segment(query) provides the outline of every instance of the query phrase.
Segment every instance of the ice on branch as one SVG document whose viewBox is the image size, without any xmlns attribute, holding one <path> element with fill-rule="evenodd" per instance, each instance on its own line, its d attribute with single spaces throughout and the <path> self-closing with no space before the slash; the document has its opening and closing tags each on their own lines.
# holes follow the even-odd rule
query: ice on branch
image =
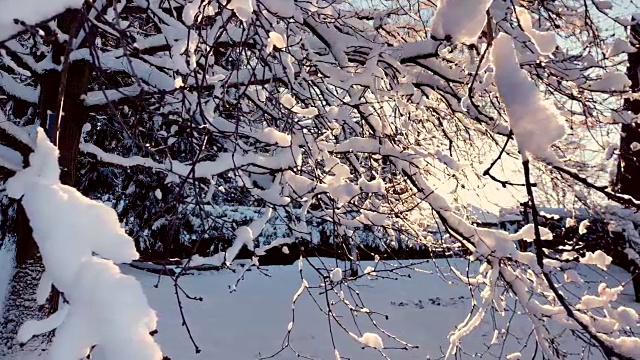
<svg viewBox="0 0 640 360">
<path fill-rule="evenodd" d="M 132 277 L 123 275 L 114 263 L 130 262 L 138 257 L 133 241 L 122 228 L 114 210 L 100 203 L 87 198 L 73 188 L 61 184 L 59 180 L 58 151 L 48 140 L 43 130 L 39 128 L 35 150 L 30 157 L 30 167 L 19 172 L 6 183 L 7 194 L 13 198 L 21 198 L 46 268 L 42 281 L 56 286 L 64 295 L 69 304 L 47 319 L 40 321 L 29 321 L 20 329 L 19 339 L 27 342 L 31 336 L 56 328 L 56 332 L 49 353 L 51 360 L 79 359 L 86 356 L 90 348 L 95 344 L 107 360 L 158 360 L 162 358 L 160 348 L 148 333 L 156 328 L 157 315 L 149 306 L 140 284 Z M 39 296 L 39 301 L 44 301 L 45 296 Z"/>
<path fill-rule="evenodd" d="M 442 39 L 449 35 L 454 42 L 471 43 L 475 43 L 486 23 L 487 19 L 486 12 L 493 0 L 439 0 L 438 5 L 431 24 L 432 34 L 436 37 Z"/>
<path fill-rule="evenodd" d="M 557 108 L 540 93 L 534 82 L 530 79 L 525 71 L 520 68 L 512 38 L 508 35 L 501 33 L 496 37 L 491 54 L 491 60 L 495 73 L 495 81 L 499 95 L 506 109 L 510 125 L 521 153 L 525 157 L 529 154 L 551 163 L 556 163 L 560 161 L 549 148 L 553 143 L 563 138 L 565 134 L 565 127 L 561 121 L 561 116 Z"/>
</svg>

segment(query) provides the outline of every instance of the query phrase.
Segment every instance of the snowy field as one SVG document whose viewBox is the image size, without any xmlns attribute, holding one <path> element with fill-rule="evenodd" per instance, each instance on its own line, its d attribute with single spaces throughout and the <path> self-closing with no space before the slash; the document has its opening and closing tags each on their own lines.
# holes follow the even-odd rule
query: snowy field
<svg viewBox="0 0 640 360">
<path fill-rule="evenodd" d="M 202 301 L 188 300 L 181 296 L 185 316 L 195 340 L 202 352 L 197 355 L 184 328 L 172 281 L 164 276 L 156 289 L 158 276 L 124 266 L 123 271 L 136 277 L 142 284 L 152 307 L 159 313 L 158 339 L 164 353 L 173 360 L 218 359 L 244 360 L 270 356 L 280 350 L 292 317 L 292 299 L 301 286 L 302 281 L 297 265 L 264 268 L 265 275 L 255 269 L 248 271 L 234 292 L 230 291 L 239 275 L 230 271 L 200 273 L 181 278 L 180 285 L 189 296 L 202 297 Z M 339 321 L 350 331 L 359 336 L 367 331 L 380 334 L 385 347 L 384 353 L 392 359 L 439 359 L 448 348 L 448 333 L 465 319 L 472 308 L 472 295 L 468 287 L 456 280 L 449 269 L 450 263 L 464 273 L 467 261 L 460 259 L 425 262 L 417 266 L 421 271 L 401 271 L 402 275 L 411 274 L 411 278 L 393 275 L 382 271 L 378 275 L 394 279 L 362 278 L 352 284 L 352 288 L 358 292 L 380 328 L 419 348 L 403 350 L 404 345 L 384 335 L 372 325 L 366 312 L 357 312 L 353 317 L 342 303 L 332 306 Z M 488 314 L 481 326 L 462 341 L 464 353 L 459 353 L 460 358 L 469 358 L 476 353 L 490 359 L 525 359 L 542 358 L 541 354 L 534 355 L 536 348 L 529 320 L 511 303 L 504 316 Z M 315 287 L 322 281 L 308 263 L 303 265 L 303 275 L 309 284 L 309 293 L 303 292 L 296 302 L 295 317 L 290 338 L 292 346 L 300 355 L 315 359 L 336 359 L 328 326 L 327 317 L 314 302 L 311 293 L 322 308 L 326 310 L 326 299 L 322 289 Z M 578 287 L 562 288 L 569 299 L 586 291 L 593 292 L 602 281 L 616 287 L 629 278 L 629 274 L 613 266 L 606 272 L 594 267 L 580 266 L 578 271 L 585 282 Z M 382 354 L 373 348 L 365 348 L 334 323 L 332 329 L 337 349 L 341 357 L 355 360 L 384 358 Z M 564 337 L 558 336 L 561 350 L 570 351 L 570 359 L 587 358 L 581 347 L 572 342 L 571 335 Z M 618 300 L 621 304 L 640 309 L 632 300 L 631 285 L 627 285 L 623 294 Z M 289 348 L 279 353 L 274 359 L 298 359 L 296 353 Z M 338 286 L 335 292 L 343 291 L 345 297 L 352 305 L 357 303 L 346 286 Z M 495 335 L 495 328 L 508 330 L 511 335 L 506 343 Z M 314 262 L 324 261 L 329 269 L 335 266 L 335 260 L 323 259 Z M 594 350 L 588 358 L 598 359 L 603 357 Z M 339 301 L 339 297 L 330 291 L 329 301 Z M 361 267 L 373 266 L 373 263 L 363 263 Z M 383 316 L 372 312 L 388 315 L 388 320 Z M 550 320 L 546 326 L 553 327 Z M 494 345 L 487 349 L 492 340 Z"/>
</svg>

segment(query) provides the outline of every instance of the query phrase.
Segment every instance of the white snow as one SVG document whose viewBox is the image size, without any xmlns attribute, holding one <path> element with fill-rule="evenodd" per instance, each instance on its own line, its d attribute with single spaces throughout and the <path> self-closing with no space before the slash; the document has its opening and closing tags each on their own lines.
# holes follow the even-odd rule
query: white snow
<svg viewBox="0 0 640 360">
<path fill-rule="evenodd" d="M 639 316 L 635 309 L 623 306 L 619 306 L 615 311 L 613 315 L 620 325 L 624 327 L 634 327 L 638 325 Z"/>
<path fill-rule="evenodd" d="M 242 226 L 235 230 L 235 239 L 231 247 L 229 247 L 226 251 L 220 252 L 208 257 L 203 257 L 195 255 L 187 261 L 190 266 L 209 265 L 220 266 L 226 263 L 228 265 L 232 263 L 243 246 L 245 246 L 250 250 L 254 251 L 258 255 L 262 255 L 266 249 L 254 249 L 254 240 L 262 231 L 265 227 L 267 222 L 271 217 L 273 213 L 272 209 L 267 209 L 263 215 L 255 220 L 248 226 Z"/>
<path fill-rule="evenodd" d="M 331 271 L 330 276 L 331 281 L 336 283 L 341 281 L 343 277 L 343 273 L 341 268 L 337 267 Z"/>
<path fill-rule="evenodd" d="M 578 230 L 579 234 L 585 234 L 587 233 L 587 229 L 590 224 L 589 220 L 587 219 L 582 221 L 581 221 L 579 225 L 579 229 Z"/>
<path fill-rule="evenodd" d="M 555 106 L 540 93 L 535 84 L 528 76 L 526 72 L 520 68 L 513 43 L 513 39 L 508 35 L 501 33 L 496 37 L 491 54 L 491 61 L 495 71 L 495 80 L 499 95 L 505 105 L 510 125 L 520 150 L 524 157 L 527 153 L 552 163 L 558 163 L 559 159 L 549 148 L 553 143 L 563 138 L 565 134 L 565 127 L 561 121 L 561 115 Z"/>
<path fill-rule="evenodd" d="M 284 343 L 291 341 L 305 358 L 368 358 L 409 346 L 386 333 L 398 334 L 421 347 L 400 352 L 393 359 L 441 357 L 448 341 L 447 356 L 455 354 L 462 343 L 470 355 L 485 350 L 486 342 L 501 343 L 500 358 L 533 358 L 531 347 L 506 339 L 505 328 L 518 340 L 531 338 L 553 339 L 573 324 L 544 283 L 535 254 L 518 250 L 513 240 L 534 238 L 533 224 L 515 234 L 476 227 L 460 217 L 456 205 L 438 184 L 440 169 L 462 181 L 477 165 L 462 151 L 446 151 L 446 141 L 429 123 L 439 116 L 453 129 L 467 128 L 473 132 L 455 131 L 456 138 L 466 141 L 490 128 L 506 136 L 504 120 L 508 121 L 524 161 L 530 156 L 554 164 L 561 163 L 551 147 L 565 136 L 564 117 L 550 99 L 563 102 L 563 96 L 546 98 L 528 71 L 551 71 L 565 60 L 561 49 L 552 60 L 532 54 L 501 32 L 491 47 L 491 66 L 474 63 L 476 57 L 465 48 L 430 39 L 396 46 L 353 13 L 356 7 L 344 1 L 230 0 L 218 5 L 185 0 L 181 23 L 158 1 L 137 0 L 136 5 L 145 3 L 163 33 L 132 40 L 137 44 L 169 44 L 171 56 L 126 57 L 121 48 L 98 55 L 104 69 L 138 73 L 140 82 L 118 95 L 112 92 L 87 94 L 86 103 L 106 103 L 116 98 L 158 88 L 169 93 L 182 86 L 183 106 L 202 95 L 189 92 L 198 76 L 179 75 L 198 68 L 191 42 L 181 38 L 200 15 L 220 15 L 211 21 L 229 24 L 230 38 L 260 27 L 269 61 L 254 58 L 239 71 L 212 70 L 202 78 L 224 93 L 245 81 L 255 82 L 251 104 L 239 103 L 238 111 L 250 126 L 215 117 L 217 100 L 205 104 L 209 115 L 197 115 L 195 121 L 205 121 L 215 135 L 237 133 L 243 140 L 211 160 L 186 159 L 165 161 L 109 154 L 91 143 L 80 146 L 106 162 L 128 166 L 143 166 L 166 173 L 168 183 L 188 175 L 205 180 L 210 201 L 215 191 L 215 175 L 236 169 L 236 182 L 250 184 L 251 194 L 281 208 L 303 205 L 300 223 L 293 218 L 296 235 L 283 235 L 262 248 L 256 240 L 275 211 L 262 208 L 249 225 L 231 229 L 235 241 L 229 248 L 210 257 L 193 257 L 191 264 L 231 264 L 245 246 L 257 256 L 238 275 L 224 271 L 181 279 L 185 292 L 201 292 L 211 300 L 181 306 L 178 315 L 171 295 L 182 296 L 173 283 L 152 288 L 159 278 L 127 269 L 142 281 L 154 304 L 161 309 L 159 341 L 165 343 L 172 358 L 189 359 L 189 352 L 179 339 L 184 322 L 195 322 L 194 337 L 205 337 L 203 358 L 256 358 L 261 346 L 279 346 L 272 329 L 288 329 Z M 158 320 L 136 279 L 122 274 L 117 264 L 139 256 L 112 209 L 83 197 L 78 191 L 60 184 L 57 152 L 39 129 L 36 145 L 35 126 L 26 130 L 0 118 L 0 128 L 35 149 L 29 168 L 22 170 L 22 158 L 0 147 L 0 164 L 18 172 L 6 185 L 7 195 L 23 200 L 47 269 L 38 289 L 38 301 L 43 302 L 53 283 L 62 290 L 68 303 L 49 319 L 27 322 L 20 330 L 21 341 L 56 327 L 57 332 L 50 354 L 52 359 L 81 358 L 94 343 L 107 359 L 158 359 L 161 351 L 149 334 Z M 268 249 L 293 242 L 295 237 L 311 238 L 304 217 L 340 216 L 337 232 L 348 237 L 364 224 L 388 227 L 388 243 L 398 245 L 388 213 L 396 210 L 387 200 L 397 198 L 397 188 L 387 197 L 384 182 L 397 172 L 409 178 L 408 192 L 421 202 L 415 212 L 432 209 L 483 266 L 452 260 L 462 271 L 437 271 L 431 262 L 418 276 L 387 281 L 389 262 L 363 263 L 365 277 L 343 279 L 342 262 L 332 260 L 329 266 L 288 267 L 258 268 L 258 257 Z M 638 339 L 621 338 L 622 328 L 636 328 L 638 317 L 619 283 L 603 284 L 593 292 L 594 276 L 584 269 L 603 275 L 612 259 L 599 250 L 583 257 L 574 271 L 549 257 L 544 262 L 570 301 L 581 306 L 576 315 L 623 352 L 638 355 Z M 550 55 L 558 46 L 554 35 L 540 30 L 519 1 L 467 0 L 440 0 L 418 4 L 427 8 L 437 3 L 430 30 L 432 36 L 464 43 L 477 43 L 491 10 L 496 32 L 509 31 L 513 19 L 497 15 L 506 8 L 516 8 L 525 34 L 514 34 L 519 43 L 529 37 L 541 55 Z M 627 90 L 626 74 L 607 69 L 578 75 L 595 79 L 587 83 L 542 74 L 541 80 L 575 92 Z M 17 86 L 0 72 L 0 83 L 10 87 L 9 94 L 37 100 L 37 89 Z M 478 64 L 484 83 L 460 102 L 469 73 Z M 292 81 L 278 100 L 272 84 L 286 73 Z M 318 210 L 311 202 L 320 197 L 331 197 L 338 209 Z M 261 121 L 262 115 L 277 120 L 282 106 L 290 110 L 291 123 Z M 326 81 L 321 94 L 305 82 L 319 75 Z M 94 57 L 89 48 L 72 52 L 72 61 Z M 485 107 L 495 87 L 502 102 L 493 108 Z M 327 327 L 317 325 L 326 320 L 338 340 L 327 342 Z M 71 4 L 69 0 L 56 0 L 42 6 L 46 9 Z M 34 0 L 15 5 L 4 0 L 10 15 L 12 9 L 36 4 Z M 372 26 L 395 26 L 387 19 L 375 18 Z M 380 155 L 389 157 L 383 170 L 376 167 Z M 549 229 L 540 228 L 542 240 L 553 239 Z M 543 342 L 541 351 L 548 359 L 556 358 Z M 610 54 L 619 54 L 625 45 L 614 43 Z M 182 53 L 194 60 L 187 65 L 179 61 Z M 572 349 L 571 341 L 559 341 L 563 348 Z M 377 322 L 358 325 L 358 321 L 375 318 Z M 299 358 L 301 354 L 284 352 L 284 357 Z M 396 68 L 399 80 L 385 72 Z M 172 104 L 158 111 L 172 113 Z M 418 88 L 430 88 L 423 98 Z M 232 350 L 222 350 L 225 344 L 231 341 Z M 483 108 L 470 106 L 477 99 Z M 320 305 L 310 300 L 320 295 Z M 337 15 L 337 23 L 325 21 Z M 155 198 L 164 198 L 159 188 Z M 311 162 L 312 172 L 303 161 Z"/>
<path fill-rule="evenodd" d="M 376 275 L 375 268 L 371 266 L 367 266 L 364 271 L 364 273 L 371 276 L 375 276 Z"/>
<path fill-rule="evenodd" d="M 487 21 L 486 12 L 493 0 L 438 0 L 438 4 L 431 23 L 431 30 L 433 35 L 442 40 L 446 35 L 450 35 L 454 42 L 471 43 L 475 43 L 479 35 L 483 29 Z"/>
<path fill-rule="evenodd" d="M 597 250 L 596 252 L 588 252 L 584 257 L 580 259 L 580 262 L 584 264 L 590 264 L 595 265 L 605 270 L 612 260 L 613 259 L 601 250 Z"/>
<path fill-rule="evenodd" d="M 632 53 L 638 50 L 633 46 L 628 41 L 624 39 L 616 38 L 610 46 L 607 52 L 607 57 L 614 57 L 621 54 L 626 53 Z"/>
<path fill-rule="evenodd" d="M 266 50 L 268 54 L 272 51 L 273 47 L 280 49 L 286 47 L 286 41 L 282 35 L 276 32 L 271 32 L 269 33 L 269 37 L 267 41 L 267 48 Z"/>
<path fill-rule="evenodd" d="M 290 109 L 294 107 L 296 103 L 295 99 L 289 94 L 283 94 L 280 99 L 281 104 Z"/>
<path fill-rule="evenodd" d="M 12 0 L 1 0 L 0 6 L 3 10 L 0 13 L 0 40 L 4 40 L 24 28 L 14 23 L 14 18 L 23 21 L 30 25 L 33 25 L 41 21 L 56 15 L 69 8 L 79 8 L 84 3 L 80 0 L 50 0 L 46 1 L 36 0 L 22 0 L 18 1 Z"/>
<path fill-rule="evenodd" d="M 1 165 L 9 169 L 16 171 L 22 170 L 23 166 L 23 159 L 22 155 L 18 152 L 10 148 L 0 144 L 0 161 Z"/>
<path fill-rule="evenodd" d="M 520 352 L 515 352 L 506 356 L 506 360 L 516 360 L 521 359 L 522 356 Z"/>
<path fill-rule="evenodd" d="M 8 197 L 21 198 L 42 257 L 47 276 L 43 277 L 38 297 L 43 300 L 43 289 L 49 289 L 52 282 L 64 295 L 70 306 L 63 307 L 49 318 L 39 321 L 27 321 L 19 332 L 20 340 L 25 341 L 34 335 L 56 328 L 55 335 L 49 353 L 51 360 L 60 360 L 85 357 L 90 347 L 96 345 L 107 360 L 133 359 L 150 360 L 159 360 L 162 356 L 160 349 L 148 332 L 155 329 L 157 319 L 155 313 L 148 305 L 139 283 L 132 277 L 123 275 L 114 263 L 128 262 L 138 257 L 133 241 L 123 230 L 113 209 L 85 197 L 73 188 L 61 184 L 59 178 L 58 151 L 48 140 L 43 130 L 38 128 L 37 145 L 30 157 L 30 167 L 19 172 L 5 183 Z"/>
<path fill-rule="evenodd" d="M 545 32 L 534 29 L 531 16 L 528 10 L 517 6 L 516 11 L 520 24 L 525 32 L 529 37 L 536 47 L 539 53 L 543 55 L 549 55 L 557 48 L 557 42 L 555 37 L 555 33 L 551 31 Z"/>
<path fill-rule="evenodd" d="M 627 76 L 624 72 L 614 71 L 616 72 L 607 72 L 601 75 L 599 79 L 589 83 L 586 85 L 588 89 L 600 91 L 622 91 L 627 89 L 631 86 L 631 82 Z"/>
<path fill-rule="evenodd" d="M 534 224 L 527 224 L 520 230 L 515 234 L 511 235 L 512 239 L 517 240 L 522 239 L 531 240 L 535 240 L 535 228 Z M 544 227 L 539 227 L 540 234 L 541 240 L 553 240 L 553 235 L 551 231 Z"/>
<path fill-rule="evenodd" d="M 195 164 L 195 170 L 192 174 L 192 166 L 175 160 L 165 162 L 164 164 L 158 163 L 149 158 L 145 158 L 138 156 L 124 157 L 114 154 L 108 153 L 96 146 L 88 143 L 80 143 L 80 151 L 91 153 L 97 156 L 102 161 L 127 167 L 132 166 L 143 166 L 159 170 L 165 171 L 170 174 L 166 181 L 178 181 L 180 176 L 186 177 L 191 175 L 200 178 L 208 178 L 227 171 L 234 168 L 238 168 L 245 165 L 255 165 L 262 168 L 283 169 L 291 167 L 300 160 L 297 156 L 294 151 L 276 153 L 271 156 L 264 156 L 259 153 L 254 153 L 242 154 L 238 152 L 234 152 L 220 153 L 217 159 L 213 161 L 202 161 Z M 267 136 L 280 144 L 284 144 L 288 141 L 289 137 L 283 133 L 282 136 L 273 133 L 261 134 Z"/>
<path fill-rule="evenodd" d="M 567 269 L 564 274 L 565 282 L 574 282 L 579 283 L 583 282 L 583 281 L 577 271 L 576 271 L 572 269 Z"/>
<path fill-rule="evenodd" d="M 231 359 L 253 359 L 278 352 L 291 322 L 290 344 L 301 354 L 317 359 L 333 359 L 337 350 L 342 357 L 354 359 L 383 359 L 376 350 L 362 346 L 379 345 L 392 360 L 415 360 L 429 358 L 440 358 L 449 333 L 465 320 L 475 301 L 480 301 L 480 293 L 471 297 L 467 286 L 459 282 L 449 269 L 449 264 L 463 270 L 468 264 L 466 259 L 441 259 L 417 265 L 421 272 L 400 271 L 413 277 L 400 277 L 396 280 L 363 277 L 352 284 L 372 313 L 358 312 L 359 331 L 351 319 L 351 311 L 339 304 L 331 308 L 352 334 L 346 333 L 334 324 L 333 331 L 336 345 L 334 349 L 327 326 L 327 317 L 308 295 L 307 290 L 324 306 L 323 288 L 313 288 L 324 281 L 309 265 L 300 272 L 298 265 L 265 267 L 266 277 L 258 271 L 248 271 L 233 293 L 227 287 L 236 281 L 238 275 L 230 271 L 202 272 L 180 279 L 180 285 L 190 296 L 202 296 L 204 301 L 183 301 L 186 320 L 202 352 L 196 355 L 184 329 L 179 309 L 176 304 L 173 283 L 162 277 L 158 288 L 154 287 L 158 280 L 158 276 L 124 266 L 123 271 L 136 277 L 142 284 L 151 304 L 158 312 L 158 333 L 156 337 L 166 355 L 174 359 L 191 360 L 224 358 Z M 533 337 L 529 346 L 524 347 L 520 340 L 526 339 L 532 328 L 529 317 L 516 306 L 511 299 L 504 315 L 495 314 L 495 329 L 493 317 L 488 317 L 461 342 L 466 353 L 484 352 L 495 336 L 496 340 L 490 352 L 498 355 L 504 345 L 504 356 L 519 352 L 522 359 L 532 359 L 535 348 Z M 567 290 L 575 294 L 587 293 L 600 296 L 593 284 L 604 280 L 614 286 L 630 275 L 619 268 L 611 267 L 606 271 L 580 264 L 575 270 L 587 281 L 581 284 L 566 284 Z M 627 324 L 633 324 L 634 315 L 627 308 L 637 312 L 640 307 L 633 300 L 631 284 L 627 284 L 617 300 L 620 317 Z M 546 323 L 565 351 L 582 352 L 580 344 L 563 335 L 567 332 L 550 318 Z M 389 348 L 402 346 L 373 326 L 366 318 L 370 313 L 382 329 L 419 348 L 407 350 L 393 350 Z M 362 267 L 375 266 L 379 269 L 388 269 L 393 265 L 382 262 L 363 262 Z M 291 360 L 299 358 L 290 350 L 286 350 L 275 359 Z M 315 266 L 335 263 L 334 259 L 311 259 Z M 346 288 L 341 296 L 352 304 L 356 303 Z M 633 341 L 626 339 L 617 341 L 631 350 Z M 592 349 L 590 359 L 603 359 L 597 350 Z M 374 311 L 389 315 L 389 320 L 375 316 Z M 330 300 L 340 301 L 340 296 L 329 292 Z M 603 295 L 611 299 L 608 288 L 603 289 Z M 296 302 L 294 319 L 291 306 L 292 300 Z M 469 271 L 476 274 L 478 267 L 471 265 Z"/>
<path fill-rule="evenodd" d="M 366 332 L 357 340 L 359 341 L 363 344 L 370 347 L 378 349 L 382 349 L 384 347 L 383 344 L 382 339 L 378 334 Z"/>
<path fill-rule="evenodd" d="M 636 358 L 636 359 L 640 358 L 640 339 L 636 338 L 628 337 L 620 337 L 622 338 L 615 339 L 609 338 L 607 342 L 623 354 L 631 358 Z"/>
<path fill-rule="evenodd" d="M 63 322 L 68 314 L 70 306 L 62 304 L 56 313 L 46 319 L 41 321 L 29 320 L 25 321 L 21 326 L 17 335 L 17 340 L 22 343 L 26 343 L 28 341 L 34 336 L 42 333 L 51 331 L 59 327 Z"/>
<path fill-rule="evenodd" d="M 6 91 L 10 94 L 29 102 L 34 103 L 38 103 L 39 90 L 17 81 L 10 75 L 4 71 L 0 71 L 0 86 Z"/>
<path fill-rule="evenodd" d="M 304 291 L 308 288 L 309 285 L 307 281 L 303 279 L 302 283 L 299 288 L 294 295 L 292 301 L 293 304 L 295 304 Z"/>
<path fill-rule="evenodd" d="M 225 6 L 229 9 L 234 10 L 236 14 L 239 18 L 245 22 L 249 20 L 252 15 L 255 6 L 254 4 L 254 0 L 232 0 Z"/>
</svg>

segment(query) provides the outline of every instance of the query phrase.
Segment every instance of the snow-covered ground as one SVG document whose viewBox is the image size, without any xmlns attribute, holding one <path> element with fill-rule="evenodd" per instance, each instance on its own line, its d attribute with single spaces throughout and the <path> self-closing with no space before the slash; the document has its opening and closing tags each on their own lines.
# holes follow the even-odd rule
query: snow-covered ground
<svg viewBox="0 0 640 360">
<path fill-rule="evenodd" d="M 243 360 L 269 356 L 280 350 L 292 317 L 292 299 L 301 286 L 302 281 L 297 265 L 264 268 L 265 275 L 255 269 L 248 271 L 234 292 L 230 291 L 239 275 L 230 271 L 200 273 L 181 278 L 179 284 L 189 296 L 202 297 L 202 301 L 188 300 L 181 296 L 185 317 L 201 353 L 197 355 L 184 328 L 172 281 L 164 276 L 156 289 L 158 276 L 127 267 L 123 271 L 136 277 L 142 284 L 152 307 L 158 312 L 159 320 L 157 339 L 166 355 L 174 360 L 217 359 Z M 439 358 L 448 348 L 448 333 L 465 319 L 472 308 L 472 295 L 468 287 L 455 280 L 449 269 L 451 263 L 464 273 L 467 263 L 462 259 L 442 260 L 424 262 L 416 267 L 424 271 L 402 270 L 402 274 L 411 274 L 411 278 L 380 272 L 380 276 L 391 277 L 395 279 L 382 279 L 362 278 L 352 284 L 370 311 L 388 315 L 388 320 L 382 315 L 372 314 L 373 318 L 381 328 L 418 348 L 401 350 L 404 346 L 383 334 L 371 324 L 367 313 L 359 312 L 353 318 L 344 305 L 338 304 L 333 307 L 339 321 L 350 331 L 358 336 L 368 332 L 380 334 L 385 347 L 384 351 L 391 359 L 412 359 Z M 509 310 L 503 315 L 487 316 L 483 324 L 463 341 L 464 359 L 478 352 L 490 359 L 503 358 L 520 351 L 522 359 L 541 358 L 540 352 L 534 357 L 536 346 L 530 323 L 524 315 L 519 315 L 520 307 L 515 307 L 515 311 Z M 316 287 L 322 282 L 309 264 L 303 263 L 303 276 L 308 281 L 310 294 L 304 291 L 295 304 L 295 318 L 290 339 L 292 347 L 301 355 L 316 359 L 336 359 L 326 316 L 314 302 L 311 293 L 322 309 L 326 309 L 326 299 L 322 289 Z M 606 272 L 593 267 L 581 266 L 578 271 L 586 283 L 576 288 L 562 288 L 571 299 L 570 293 L 578 295 L 593 290 L 603 281 L 615 287 L 629 279 L 629 274 L 613 266 Z M 382 358 L 379 352 L 371 348 L 365 348 L 333 322 L 332 329 L 337 350 L 344 359 L 371 359 Z M 583 358 L 582 350 L 565 330 L 566 337 L 558 337 L 562 350 L 574 352 L 569 358 Z M 505 343 L 499 340 L 487 352 L 487 345 L 494 339 L 494 328 L 508 330 L 513 336 Z M 631 296 L 631 285 L 627 285 L 619 302 L 639 310 Z M 275 359 L 298 359 L 292 350 L 286 348 Z M 352 305 L 357 303 L 347 287 L 342 286 L 344 296 Z M 324 261 L 330 270 L 335 265 L 335 260 L 321 259 L 314 263 Z M 329 301 L 339 301 L 339 297 L 330 291 Z M 603 357 L 594 351 L 589 358 L 596 359 Z M 373 266 L 373 263 L 363 263 L 361 267 Z"/>
</svg>

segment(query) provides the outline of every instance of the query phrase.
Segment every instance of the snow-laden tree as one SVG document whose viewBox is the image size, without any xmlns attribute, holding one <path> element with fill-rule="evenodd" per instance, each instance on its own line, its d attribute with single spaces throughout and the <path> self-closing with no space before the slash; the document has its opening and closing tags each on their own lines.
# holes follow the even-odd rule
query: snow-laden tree
<svg viewBox="0 0 640 360">
<path fill-rule="evenodd" d="M 547 183 L 566 192 L 563 201 L 574 200 L 591 205 L 595 211 L 617 217 L 632 242 L 637 238 L 633 213 L 640 203 L 600 183 L 605 158 L 609 160 L 617 124 L 634 122 L 635 116 L 620 106 L 631 90 L 624 68 L 626 53 L 634 51 L 622 28 L 633 24 L 614 2 L 566 0 L 561 2 L 484 0 L 396 1 L 367 2 L 272 0 L 189 1 L 177 0 L 96 1 L 83 3 L 53 18 L 28 16 L 8 27 L 21 32 L 2 42 L 0 85 L 5 92 L 8 121 L 0 121 L 3 138 L 2 166 L 16 174 L 7 181 L 7 195 L 20 200 L 17 251 L 27 248 L 31 231 L 42 254 L 46 274 L 42 276 L 35 251 L 28 252 L 28 261 L 19 260 L 13 287 L 19 274 L 33 273 L 47 291 L 52 283 L 62 293 L 63 305 L 39 330 L 57 329 L 50 353 L 79 356 L 97 344 L 110 359 L 132 358 L 118 353 L 118 340 L 96 331 L 74 343 L 65 343 L 80 325 L 90 327 L 96 319 L 84 312 L 98 297 L 88 280 L 69 281 L 87 265 L 97 280 L 117 273 L 114 265 L 92 256 L 92 252 L 124 263 L 136 257 L 128 238 L 113 226 L 104 232 L 119 238 L 117 247 L 107 247 L 80 230 L 70 245 L 58 244 L 86 215 L 75 202 L 100 209 L 113 225 L 113 213 L 59 183 L 54 144 L 59 148 L 63 184 L 75 185 L 79 152 L 123 171 L 146 171 L 158 175 L 204 223 L 216 194 L 231 186 L 265 208 L 253 223 L 237 228 L 232 246 L 209 257 L 191 258 L 192 263 L 218 265 L 231 264 L 243 246 L 255 253 L 254 265 L 266 249 L 312 238 L 318 220 L 329 224 L 330 232 L 354 250 L 368 227 L 382 242 L 409 241 L 431 245 L 423 230 L 431 220 L 446 229 L 482 267 L 472 276 L 457 274 L 481 299 L 466 321 L 452 332 L 446 356 L 454 356 L 462 340 L 491 312 L 503 312 L 508 295 L 514 298 L 529 320 L 539 348 L 547 359 L 565 358 L 558 338 L 573 336 L 591 346 L 585 352 L 626 359 L 639 358 L 640 341 L 629 329 L 639 322 L 634 310 L 613 305 L 622 287 L 576 296 L 562 292 L 562 284 L 574 276 L 557 277 L 577 262 L 606 267 L 612 260 L 604 252 L 586 253 L 548 250 L 549 231 L 539 225 L 536 199 L 547 198 Z M 472 226 L 460 210 L 474 195 L 493 185 L 493 197 L 518 197 L 531 207 L 533 223 L 514 234 Z M 156 359 L 161 355 L 143 332 L 153 330 L 154 320 L 132 282 L 113 294 L 135 297 L 140 311 L 128 316 L 126 326 L 139 323 L 140 348 L 126 347 Z M 257 248 L 254 240 L 274 216 L 285 219 L 289 234 Z M 357 273 L 319 268 L 319 284 L 331 290 Z M 357 334 L 341 325 L 356 340 L 382 351 L 382 339 L 373 333 Z M 56 259 L 62 249 L 80 253 L 79 267 L 63 266 Z M 21 341 L 38 332 L 24 325 L 17 333 Z M 532 241 L 534 252 L 519 251 L 517 240 Z M 116 129 L 113 140 L 101 136 L 100 126 Z M 310 285 L 304 279 L 295 301 Z M 341 324 L 328 307 L 329 321 Z M 336 290 L 341 305 L 351 306 Z M 66 193 L 68 205 L 56 202 Z M 48 129 L 49 142 L 38 126 Z M 160 191 L 155 198 L 172 198 Z M 5 311 L 16 311 L 8 301 Z"/>
</svg>

